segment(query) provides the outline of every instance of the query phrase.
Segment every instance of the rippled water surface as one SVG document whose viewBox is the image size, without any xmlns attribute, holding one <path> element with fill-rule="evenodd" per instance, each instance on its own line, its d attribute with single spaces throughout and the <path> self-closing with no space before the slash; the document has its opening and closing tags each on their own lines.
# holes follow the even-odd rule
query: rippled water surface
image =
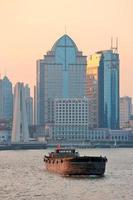
<svg viewBox="0 0 133 200">
<path fill-rule="evenodd" d="M 43 164 L 43 155 L 52 149 L 48 149 L 46 150 L 38 150 L 0 151 L 0 200 L 64 200 L 117 200 L 133 200 L 133 149 L 80 149 L 79 151 L 81 155 L 100 155 L 107 156 L 108 160 L 105 176 L 102 178 L 83 178 L 65 177 L 45 171 Z"/>
</svg>

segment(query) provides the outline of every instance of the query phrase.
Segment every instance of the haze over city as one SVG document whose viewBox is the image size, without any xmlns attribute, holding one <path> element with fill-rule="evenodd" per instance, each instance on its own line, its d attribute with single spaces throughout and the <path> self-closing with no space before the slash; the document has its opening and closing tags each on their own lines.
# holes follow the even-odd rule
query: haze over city
<svg viewBox="0 0 133 200">
<path fill-rule="evenodd" d="M 62 200 L 88 200 L 91 196 L 91 200 L 133 200 L 133 161 L 132 157 L 133 139 L 133 80 L 132 76 L 133 72 L 133 61 L 132 57 L 133 47 L 133 29 L 132 25 L 133 13 L 133 0 L 0 0 L 0 199 L 27 200 L 51 200 L 55 199 Z"/>
<path fill-rule="evenodd" d="M 65 26 L 68 35 L 72 37 L 84 54 L 88 56 L 96 51 L 110 48 L 110 40 L 111 36 L 118 37 L 119 41 L 120 69 L 121 95 L 126 95 L 133 96 L 133 92 L 131 87 L 128 85 L 132 83 L 132 71 L 133 61 L 131 55 L 132 55 L 133 41 L 133 29 L 130 22 L 133 17 L 132 9 L 133 3 L 131 0 L 114 0 L 110 1 L 106 0 L 83 0 L 85 1 L 78 0 L 74 1 L 68 0 L 47 1 L 43 0 L 34 1 L 30 0 L 16 0 L 12 1 L 6 0 L 0 0 L 0 22 L 1 26 L 0 49 L 0 72 L 3 77 L 6 73 L 14 84 L 18 81 L 22 81 L 30 84 L 31 88 L 35 83 L 36 75 L 36 60 L 41 59 L 46 52 L 51 49 L 54 42 L 65 33 Z"/>
</svg>

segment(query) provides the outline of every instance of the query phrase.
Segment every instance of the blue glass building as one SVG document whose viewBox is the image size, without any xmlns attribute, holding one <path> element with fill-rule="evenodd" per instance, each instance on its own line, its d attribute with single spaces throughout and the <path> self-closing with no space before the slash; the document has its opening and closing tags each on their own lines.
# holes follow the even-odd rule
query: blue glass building
<svg viewBox="0 0 133 200">
<path fill-rule="evenodd" d="M 86 69 L 86 64 L 87 66 L 86 56 L 82 56 L 82 52 L 78 51 L 78 49 L 76 45 L 72 39 L 67 35 L 65 34 L 60 38 L 56 41 L 52 48 L 44 57 L 44 59 L 40 60 L 37 61 L 37 77 L 36 100 L 37 112 L 36 114 L 37 124 L 44 124 L 47 122 L 52 122 L 52 111 L 53 107 L 52 103 L 55 98 L 73 98 L 84 97 L 85 95 L 85 91 Z"/>
<path fill-rule="evenodd" d="M 0 118 L 3 119 L 12 119 L 13 111 L 13 99 L 12 88 L 12 84 L 6 75 L 4 78 L 0 80 Z"/>
<path fill-rule="evenodd" d="M 101 51 L 96 53 L 102 54 L 101 55 L 101 59 L 99 65 L 99 73 L 98 86 L 99 94 L 98 92 L 99 106 L 98 105 L 99 113 L 99 127 L 101 128 L 105 128 L 118 129 L 119 127 L 119 54 L 114 52 L 112 51 L 114 50 L 108 50 L 106 51 Z"/>
</svg>

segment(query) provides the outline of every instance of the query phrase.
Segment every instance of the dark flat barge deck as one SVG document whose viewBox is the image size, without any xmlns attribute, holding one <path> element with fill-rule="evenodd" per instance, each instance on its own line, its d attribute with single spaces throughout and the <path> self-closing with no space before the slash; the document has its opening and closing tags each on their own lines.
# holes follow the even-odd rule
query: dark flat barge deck
<svg viewBox="0 0 133 200">
<path fill-rule="evenodd" d="M 97 175 L 102 176 L 103 174 L 104 176 L 107 159 L 106 157 L 98 156 L 79 156 L 78 152 L 75 151 L 75 149 L 58 149 L 54 152 L 51 152 L 49 155 L 44 157 L 44 159 L 45 165 L 47 170 L 51 172 L 55 172 L 64 175 Z"/>
</svg>

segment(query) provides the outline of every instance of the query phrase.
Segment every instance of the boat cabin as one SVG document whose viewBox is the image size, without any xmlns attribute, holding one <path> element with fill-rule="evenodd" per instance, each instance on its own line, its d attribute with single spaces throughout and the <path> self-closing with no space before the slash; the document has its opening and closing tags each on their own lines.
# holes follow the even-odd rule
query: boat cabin
<svg viewBox="0 0 133 200">
<path fill-rule="evenodd" d="M 62 149 L 56 149 L 56 153 L 64 153 L 71 154 L 75 154 L 75 149 L 66 149 L 60 148 Z"/>
<path fill-rule="evenodd" d="M 54 151 L 56 152 L 52 152 L 48 155 L 51 157 L 65 157 L 63 156 L 67 157 L 70 156 L 74 157 L 77 156 L 75 157 L 79 156 L 79 153 L 74 150 L 76 149 L 67 149 L 63 148 L 65 149 L 61 148 L 58 148 Z"/>
</svg>

